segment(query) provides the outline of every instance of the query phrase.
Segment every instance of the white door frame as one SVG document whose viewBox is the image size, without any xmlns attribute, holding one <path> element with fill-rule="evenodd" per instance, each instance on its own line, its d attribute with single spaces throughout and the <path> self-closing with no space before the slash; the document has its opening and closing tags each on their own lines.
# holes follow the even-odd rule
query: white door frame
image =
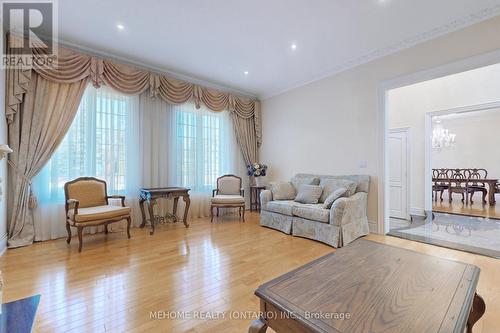
<svg viewBox="0 0 500 333">
<path fill-rule="evenodd" d="M 411 127 L 400 127 L 398 128 L 393 128 L 389 129 L 389 133 L 406 133 L 406 200 L 407 214 L 406 219 L 410 221 L 411 201 L 411 193 L 410 189 L 411 183 Z"/>
<path fill-rule="evenodd" d="M 388 180 L 389 178 L 387 165 L 389 164 L 388 158 L 388 110 L 387 99 L 388 91 L 394 89 L 413 84 L 426 81 L 483 67 L 495 64 L 500 63 L 500 50 L 495 51 L 472 57 L 467 59 L 412 74 L 381 82 L 378 86 L 378 133 L 379 139 L 378 146 L 380 154 L 378 173 L 378 215 L 377 232 L 380 234 L 386 234 L 390 230 L 389 221 L 389 211 L 388 198 L 389 187 Z M 426 180 L 426 186 L 431 186 Z M 426 193 L 432 192 L 426 188 Z"/>
<path fill-rule="evenodd" d="M 426 140 L 425 145 L 425 211 L 432 211 L 432 160 L 431 155 L 432 149 L 431 145 L 432 127 L 432 117 L 437 116 L 442 116 L 452 114 L 465 113 L 479 111 L 491 111 L 500 108 L 500 101 L 495 101 L 497 102 L 486 103 L 460 107 L 429 112 L 425 113 L 425 136 Z"/>
</svg>

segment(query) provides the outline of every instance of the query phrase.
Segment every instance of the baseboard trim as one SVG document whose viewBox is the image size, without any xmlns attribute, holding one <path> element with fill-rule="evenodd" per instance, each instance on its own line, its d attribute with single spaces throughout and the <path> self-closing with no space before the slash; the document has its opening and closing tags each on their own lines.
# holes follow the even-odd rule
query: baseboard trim
<svg viewBox="0 0 500 333">
<path fill-rule="evenodd" d="M 1 256 L 6 252 L 7 248 L 7 233 L 5 233 L 0 239 L 0 256 Z"/>
<path fill-rule="evenodd" d="M 412 208 L 411 207 L 410 212 L 411 215 L 425 217 L 426 215 L 426 213 L 424 209 L 422 208 Z"/>
</svg>

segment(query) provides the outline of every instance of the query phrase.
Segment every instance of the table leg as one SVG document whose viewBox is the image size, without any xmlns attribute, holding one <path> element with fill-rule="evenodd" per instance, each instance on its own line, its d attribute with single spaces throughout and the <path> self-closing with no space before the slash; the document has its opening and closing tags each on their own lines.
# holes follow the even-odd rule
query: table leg
<svg viewBox="0 0 500 333">
<path fill-rule="evenodd" d="M 265 333 L 267 329 L 267 326 L 265 322 L 260 318 L 255 320 L 251 323 L 251 324 L 248 331 L 250 333 Z"/>
<path fill-rule="evenodd" d="M 254 188 L 250 187 L 250 211 L 253 211 L 253 189 Z"/>
<path fill-rule="evenodd" d="M 155 200 L 154 199 L 152 200 L 148 200 L 148 205 L 150 220 L 151 228 L 150 235 L 153 235 L 155 231 L 155 218 L 153 209 L 153 205 Z"/>
<path fill-rule="evenodd" d="M 140 199 L 139 202 L 142 217 L 142 221 L 140 227 L 140 228 L 144 228 L 144 227 L 146 224 L 146 216 L 145 212 L 144 205 L 145 200 L 144 199 Z"/>
<path fill-rule="evenodd" d="M 176 218 L 174 219 L 174 223 L 177 222 L 177 212 L 179 197 L 175 197 L 174 199 L 173 210 L 173 214 Z"/>
<path fill-rule="evenodd" d="M 488 192 L 488 198 L 489 204 L 490 206 L 494 206 L 496 204 L 495 193 L 496 181 L 495 183 L 489 182 L 488 185 L 489 185 Z"/>
<path fill-rule="evenodd" d="M 185 226 L 185 227 L 189 227 L 189 224 L 187 220 L 188 218 L 188 213 L 190 205 L 190 198 L 188 194 L 187 196 L 183 196 L 183 200 L 185 203 L 185 208 L 184 213 L 183 222 Z"/>
<path fill-rule="evenodd" d="M 482 297 L 476 293 L 475 293 L 473 301 L 472 309 L 471 309 L 468 320 L 467 321 L 467 333 L 472 333 L 472 329 L 476 322 L 482 317 L 485 312 L 486 307 L 484 301 Z"/>
</svg>

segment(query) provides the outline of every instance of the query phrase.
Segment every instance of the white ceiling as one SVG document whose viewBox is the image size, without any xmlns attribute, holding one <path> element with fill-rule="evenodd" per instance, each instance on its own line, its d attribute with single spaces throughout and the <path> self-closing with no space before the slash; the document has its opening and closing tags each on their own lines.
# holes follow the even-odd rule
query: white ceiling
<svg viewBox="0 0 500 333">
<path fill-rule="evenodd" d="M 85 0 L 59 0 L 59 38 L 64 43 L 92 49 L 103 54 L 171 73 L 178 77 L 198 79 L 261 97 L 273 95 L 416 44 L 496 15 L 500 13 L 500 0 L 249 0 Z M 123 24 L 124 30 L 117 29 L 117 24 Z M 297 44 L 296 50 L 291 49 L 292 42 Z"/>
</svg>

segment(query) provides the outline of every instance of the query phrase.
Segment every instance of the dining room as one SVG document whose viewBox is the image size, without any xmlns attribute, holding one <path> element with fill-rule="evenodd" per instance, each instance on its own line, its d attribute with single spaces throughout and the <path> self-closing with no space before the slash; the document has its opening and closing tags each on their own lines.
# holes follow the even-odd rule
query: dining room
<svg viewBox="0 0 500 333">
<path fill-rule="evenodd" d="M 500 122 L 500 108 L 487 109 L 487 110 L 464 112 L 432 117 L 432 150 L 431 155 L 432 177 L 432 211 L 436 212 L 489 218 L 500 219 L 500 204 L 497 205 L 497 198 L 500 194 L 500 155 L 497 151 L 500 143 L 500 139 L 493 134 L 498 130 Z"/>
<path fill-rule="evenodd" d="M 388 169 L 389 219 L 385 227 L 389 235 L 485 255 L 500 259 L 500 153 L 500 137 L 498 133 L 500 122 L 500 63 L 390 90 L 387 97 L 389 127 L 387 135 Z"/>
</svg>

